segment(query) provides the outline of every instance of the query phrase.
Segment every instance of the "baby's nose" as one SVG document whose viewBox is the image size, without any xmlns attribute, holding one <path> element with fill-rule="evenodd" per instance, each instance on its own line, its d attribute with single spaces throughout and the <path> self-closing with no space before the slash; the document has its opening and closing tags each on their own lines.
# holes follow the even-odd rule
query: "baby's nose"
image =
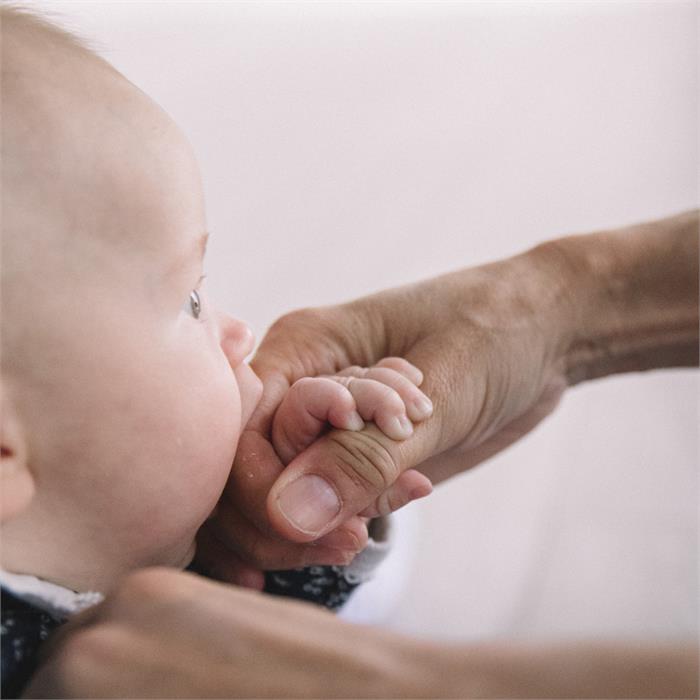
<svg viewBox="0 0 700 700">
<path fill-rule="evenodd" d="M 255 339 L 254 335 L 246 323 L 221 313 L 220 324 L 220 340 L 221 346 L 228 359 L 231 366 L 235 368 L 242 363 L 246 356 L 252 352 L 255 344 Z"/>
</svg>

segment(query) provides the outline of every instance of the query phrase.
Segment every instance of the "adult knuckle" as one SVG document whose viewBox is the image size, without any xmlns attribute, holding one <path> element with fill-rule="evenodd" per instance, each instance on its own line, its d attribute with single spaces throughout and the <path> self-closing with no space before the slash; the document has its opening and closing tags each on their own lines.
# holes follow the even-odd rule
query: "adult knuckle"
<svg viewBox="0 0 700 700">
<path fill-rule="evenodd" d="M 329 438 L 332 445 L 336 464 L 352 482 L 364 489 L 368 487 L 373 491 L 382 491 L 394 482 L 398 476 L 399 469 L 395 459 L 391 452 L 383 443 L 382 438 L 369 431 L 364 431 L 347 434 L 330 434 Z"/>
</svg>

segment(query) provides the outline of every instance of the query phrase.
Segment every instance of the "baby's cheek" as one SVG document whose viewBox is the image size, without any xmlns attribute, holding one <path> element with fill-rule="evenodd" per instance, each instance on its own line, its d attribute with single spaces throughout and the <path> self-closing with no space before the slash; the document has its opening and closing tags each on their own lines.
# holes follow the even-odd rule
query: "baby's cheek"
<svg viewBox="0 0 700 700">
<path fill-rule="evenodd" d="M 241 364 L 234 370 L 234 374 L 240 397 L 240 427 L 239 434 L 245 427 L 260 401 L 263 391 L 263 386 L 261 381 L 251 368 L 246 364 Z"/>
<path fill-rule="evenodd" d="M 203 496 L 213 502 L 207 504 L 207 514 L 218 499 L 225 485 L 231 470 L 235 453 L 241 430 L 241 405 L 238 390 L 218 396 L 210 395 L 200 416 L 198 433 L 193 438 L 195 453 L 190 463 L 192 480 L 198 482 Z"/>
<path fill-rule="evenodd" d="M 172 516 L 181 521 L 183 527 L 197 529 L 212 510 L 219 498 L 229 476 L 240 432 L 241 413 L 239 392 L 230 370 L 223 376 L 218 372 L 203 373 L 200 368 L 199 381 L 190 386 L 188 404 L 179 414 L 177 426 L 173 426 L 172 439 L 172 464 L 177 465 L 172 476 L 178 483 L 173 485 L 179 504 L 179 509 L 173 509 Z"/>
</svg>

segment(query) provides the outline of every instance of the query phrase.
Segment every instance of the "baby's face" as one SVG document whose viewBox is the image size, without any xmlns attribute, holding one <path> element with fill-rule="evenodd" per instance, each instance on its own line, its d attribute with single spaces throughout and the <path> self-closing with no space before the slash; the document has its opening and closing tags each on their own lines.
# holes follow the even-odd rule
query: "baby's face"
<svg viewBox="0 0 700 700">
<path fill-rule="evenodd" d="M 261 383 L 243 361 L 254 345 L 248 327 L 211 307 L 202 278 L 206 230 L 199 173 L 189 145 L 168 117 L 141 93 L 103 64 L 68 54 L 60 66 L 33 56 L 30 71 L 9 72 L 6 103 L 5 236 L 9 236 L 3 269 L 22 271 L 9 277 L 3 305 L 9 337 L 3 369 L 27 435 L 29 459 L 38 489 L 27 510 L 2 530 L 10 565 L 77 587 L 109 587 L 112 573 L 147 564 L 186 565 L 192 556 L 195 532 L 214 507 L 228 477 L 240 433 L 260 397 Z M 58 554 L 30 553 L 44 537 Z M 70 552 L 80 553 L 81 562 L 59 563 Z"/>
</svg>

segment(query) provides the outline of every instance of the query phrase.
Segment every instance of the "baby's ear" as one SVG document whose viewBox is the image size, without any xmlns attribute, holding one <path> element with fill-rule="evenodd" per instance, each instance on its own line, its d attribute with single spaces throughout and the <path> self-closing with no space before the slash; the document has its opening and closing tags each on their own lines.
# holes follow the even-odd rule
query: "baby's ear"
<svg viewBox="0 0 700 700">
<path fill-rule="evenodd" d="M 7 521 L 21 513 L 29 504 L 35 492 L 35 484 L 33 476 L 28 467 L 26 448 L 22 426 L 7 392 L 5 383 L 0 379 L 0 522 Z"/>
</svg>

